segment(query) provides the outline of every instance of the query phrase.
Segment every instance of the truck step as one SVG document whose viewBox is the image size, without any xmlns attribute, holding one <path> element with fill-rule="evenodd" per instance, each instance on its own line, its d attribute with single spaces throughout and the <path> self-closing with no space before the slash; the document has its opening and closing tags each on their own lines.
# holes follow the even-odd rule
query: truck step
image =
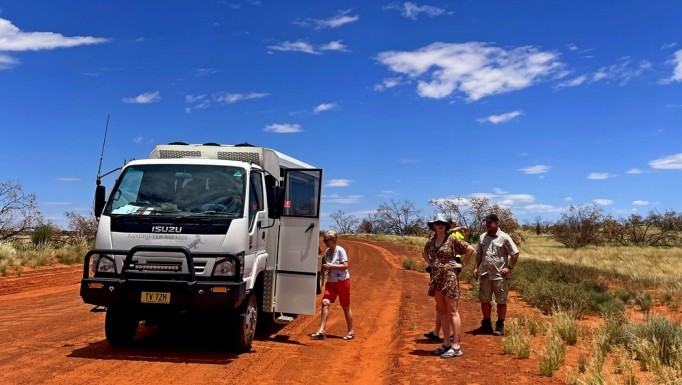
<svg viewBox="0 0 682 385">
<path fill-rule="evenodd" d="M 294 318 L 290 316 L 286 316 L 282 314 L 278 315 L 280 316 L 274 317 L 274 322 L 278 324 L 287 324 L 291 323 L 294 319 Z"/>
</svg>

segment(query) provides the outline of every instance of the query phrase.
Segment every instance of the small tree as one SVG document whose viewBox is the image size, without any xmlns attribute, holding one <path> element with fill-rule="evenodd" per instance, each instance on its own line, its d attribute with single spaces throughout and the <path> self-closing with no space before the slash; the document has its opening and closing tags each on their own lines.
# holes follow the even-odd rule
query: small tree
<svg viewBox="0 0 682 385">
<path fill-rule="evenodd" d="M 417 209 L 414 203 L 408 200 L 404 201 L 399 201 L 391 200 L 391 202 L 381 204 L 377 210 L 376 217 L 376 227 L 379 232 L 384 232 L 399 235 L 414 235 L 418 234 L 418 229 L 424 227 L 424 221 L 421 215 L 421 210 Z"/>
<path fill-rule="evenodd" d="M 336 230 L 342 234 L 351 234 L 355 232 L 360 221 L 357 217 L 351 214 L 347 215 L 341 210 L 338 210 L 330 215 L 331 219 L 334 221 Z"/>
<path fill-rule="evenodd" d="M 8 239 L 31 228 L 36 221 L 41 216 L 36 206 L 36 198 L 35 194 L 26 194 L 21 183 L 15 180 L 9 180 L 0 183 L 0 240 Z"/>
<path fill-rule="evenodd" d="M 94 241 L 98 225 L 98 221 L 91 213 L 86 216 L 86 215 L 79 214 L 74 211 L 69 211 L 64 213 L 68 221 L 68 226 L 69 230 L 76 232 L 77 238 L 86 240 L 88 242 Z"/>
<path fill-rule="evenodd" d="M 35 227 L 31 236 L 31 240 L 33 244 L 37 246 L 41 246 L 49 244 L 52 240 L 54 235 L 55 229 L 52 225 L 48 224 L 42 224 Z"/>
<path fill-rule="evenodd" d="M 505 232 L 509 234 L 517 244 L 521 244 L 524 239 L 520 224 L 514 219 L 512 211 L 508 208 L 503 207 L 497 204 L 493 204 L 487 197 L 475 197 L 468 199 L 453 197 L 454 198 L 437 199 L 431 200 L 429 203 L 437 212 L 442 213 L 447 217 L 455 219 L 459 226 L 465 226 L 469 228 L 470 232 L 470 242 L 478 242 L 479 236 L 486 231 L 485 222 L 485 217 L 490 214 L 497 214 L 500 220 L 500 228 Z"/>
<path fill-rule="evenodd" d="M 603 210 L 595 204 L 591 206 L 575 206 L 571 205 L 566 213 L 563 213 L 552 229 L 553 237 L 559 242 L 568 247 L 576 249 L 590 245 L 598 245 L 603 243 L 602 240 L 601 228 L 603 217 Z"/>
</svg>

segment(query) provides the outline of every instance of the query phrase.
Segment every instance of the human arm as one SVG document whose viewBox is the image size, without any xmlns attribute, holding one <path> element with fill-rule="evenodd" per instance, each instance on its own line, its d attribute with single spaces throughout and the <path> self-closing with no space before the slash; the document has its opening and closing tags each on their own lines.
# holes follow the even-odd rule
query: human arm
<svg viewBox="0 0 682 385">
<path fill-rule="evenodd" d="M 472 248 L 474 247 L 470 245 L 468 246 L 467 247 L 464 256 L 463 262 L 462 263 L 462 267 L 466 266 L 471 258 L 476 249 Z"/>
<path fill-rule="evenodd" d="M 501 271 L 501 275 L 504 277 L 508 276 L 516 265 L 520 253 L 517 247 L 510 237 L 505 243 L 505 248 L 508 253 L 509 257 L 507 264 Z"/>
<path fill-rule="evenodd" d="M 482 257 L 483 255 L 481 243 L 479 242 L 476 253 L 476 258 L 474 264 L 473 272 L 472 275 L 474 279 L 478 279 L 479 277 L 478 267 L 479 267 L 482 261 Z"/>
<path fill-rule="evenodd" d="M 334 252 L 338 253 L 338 263 L 327 263 L 326 265 L 328 270 L 347 270 L 348 268 L 348 258 L 346 253 L 344 249 L 340 248 Z M 332 261 L 334 260 L 333 258 Z"/>
</svg>

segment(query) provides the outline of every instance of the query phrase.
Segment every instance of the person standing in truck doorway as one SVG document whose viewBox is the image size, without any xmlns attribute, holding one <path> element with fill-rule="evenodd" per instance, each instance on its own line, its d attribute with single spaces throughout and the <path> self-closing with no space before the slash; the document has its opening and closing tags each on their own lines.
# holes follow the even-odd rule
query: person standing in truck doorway
<svg viewBox="0 0 682 385">
<path fill-rule="evenodd" d="M 348 331 L 342 340 L 351 340 L 355 338 L 355 334 L 353 328 L 353 318 L 350 306 L 350 275 L 348 269 L 348 258 L 345 249 L 337 244 L 337 234 L 333 231 L 328 231 L 323 235 L 323 240 L 327 248 L 324 255 L 322 270 L 328 272 L 322 303 L 321 320 L 320 327 L 317 332 L 310 334 L 311 339 L 321 340 L 326 338 L 326 324 L 329 314 L 329 310 L 330 304 L 335 302 L 337 297 L 339 297 L 339 301 L 344 313 Z"/>
<path fill-rule="evenodd" d="M 499 217 L 495 214 L 490 214 L 485 219 L 486 232 L 480 238 L 472 278 L 480 280 L 479 297 L 483 318 L 480 328 L 475 330 L 473 334 L 493 334 L 497 336 L 504 336 L 504 324 L 506 315 L 508 295 L 512 270 L 518 261 L 519 251 L 511 237 L 499 228 Z M 492 307 L 491 303 L 493 292 L 497 306 L 497 313 L 498 317 L 494 331 L 491 322 L 491 313 Z"/>
</svg>

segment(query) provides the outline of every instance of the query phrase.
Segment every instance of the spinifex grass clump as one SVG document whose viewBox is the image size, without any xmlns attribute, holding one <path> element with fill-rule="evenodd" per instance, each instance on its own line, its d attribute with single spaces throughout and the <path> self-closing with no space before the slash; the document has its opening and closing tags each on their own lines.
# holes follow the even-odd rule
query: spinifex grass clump
<svg viewBox="0 0 682 385">
<path fill-rule="evenodd" d="M 540 372 L 543 376 L 552 377 L 555 371 L 560 368 L 564 361 L 566 353 L 566 347 L 562 338 L 557 333 L 553 332 L 548 339 L 545 349 L 541 355 L 539 362 Z"/>
<path fill-rule="evenodd" d="M 525 331 L 518 319 L 512 318 L 505 328 L 505 335 L 503 343 L 503 352 L 506 354 L 514 354 L 517 358 L 526 359 L 530 357 L 531 349 L 530 336 L 527 331 Z"/>
</svg>

